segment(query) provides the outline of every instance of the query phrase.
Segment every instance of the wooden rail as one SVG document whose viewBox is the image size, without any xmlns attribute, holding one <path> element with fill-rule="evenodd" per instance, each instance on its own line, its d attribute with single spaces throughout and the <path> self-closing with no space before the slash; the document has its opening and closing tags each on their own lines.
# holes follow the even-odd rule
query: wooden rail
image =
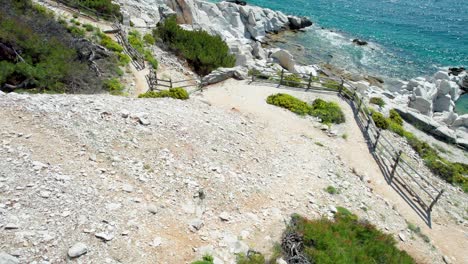
<svg viewBox="0 0 468 264">
<path fill-rule="evenodd" d="M 172 80 L 172 78 L 168 79 L 164 79 L 158 78 L 156 71 L 152 68 L 150 68 L 150 72 L 146 77 L 148 84 L 149 89 L 150 91 L 159 90 L 170 89 L 175 87 L 182 88 L 194 87 L 195 89 L 196 90 L 190 92 L 190 93 L 194 93 L 195 91 L 202 90 L 203 88 L 199 79 L 193 78 L 181 80 Z"/>
<path fill-rule="evenodd" d="M 369 149 L 378 163 L 388 183 L 398 191 L 401 196 L 426 220 L 429 226 L 431 225 L 431 218 L 430 216 L 434 206 L 445 191 L 429 182 L 426 175 L 422 175 L 405 157 L 403 150 L 396 148 L 391 139 L 387 138 L 377 126 L 373 120 L 369 108 L 362 97 L 358 94 L 357 89 L 350 83 L 341 78 L 318 77 L 318 76 L 294 74 L 294 78 L 287 78 L 293 74 L 283 71 L 276 71 L 251 72 L 251 82 L 262 82 L 278 84 L 278 86 L 284 86 L 298 89 L 335 92 L 349 103 L 355 112 L 355 118 L 368 141 Z M 414 200 L 418 204 L 411 204 Z M 298 79 L 293 81 L 290 79 Z"/>
</svg>

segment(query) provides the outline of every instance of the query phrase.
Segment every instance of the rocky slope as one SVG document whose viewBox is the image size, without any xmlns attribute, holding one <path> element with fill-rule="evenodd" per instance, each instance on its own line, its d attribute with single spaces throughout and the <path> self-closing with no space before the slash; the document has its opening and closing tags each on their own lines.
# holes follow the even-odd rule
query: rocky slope
<svg viewBox="0 0 468 264">
<path fill-rule="evenodd" d="M 233 263 L 236 253 L 245 252 L 249 247 L 268 253 L 279 236 L 290 214 L 296 212 L 309 217 L 332 216 L 336 205 L 344 206 L 404 241 L 399 245 L 426 263 L 442 263 L 441 251 L 451 256 L 436 238 L 436 249 L 407 230 L 407 224 L 397 200 L 377 194 L 370 182 L 382 180 L 369 171 L 357 174 L 336 150 L 346 142 L 341 138 L 329 138 L 317 128 L 312 128 L 313 120 L 302 119 L 267 104 L 265 110 L 276 118 L 271 120 L 235 109 L 207 105 L 206 99 L 191 99 L 185 102 L 166 99 L 143 100 L 109 96 L 23 95 L 0 95 L 1 132 L 0 155 L 0 250 L 0 260 L 15 258 L 21 262 L 42 263 L 65 263 L 76 257 L 78 263 L 186 263 L 206 253 L 214 254 L 218 263 Z M 467 199 L 458 199 L 461 205 L 448 205 L 458 194 L 456 189 L 450 189 L 433 216 L 438 226 L 457 224 L 462 231 L 466 222 L 461 218 Z M 323 190 L 331 184 L 341 190 L 340 195 L 330 195 Z M 352 110 L 346 107 L 347 118 L 352 122 Z M 457 218 L 447 214 L 446 209 L 451 211 Z"/>
</svg>

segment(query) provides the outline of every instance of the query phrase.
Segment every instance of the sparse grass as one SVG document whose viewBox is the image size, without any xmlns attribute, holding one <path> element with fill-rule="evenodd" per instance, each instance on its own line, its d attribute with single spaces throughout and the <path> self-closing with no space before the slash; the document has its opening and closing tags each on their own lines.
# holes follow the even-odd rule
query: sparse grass
<svg viewBox="0 0 468 264">
<path fill-rule="evenodd" d="M 415 263 L 411 256 L 397 248 L 395 239 L 390 234 L 385 234 L 367 221 L 359 220 L 358 217 L 344 208 L 339 207 L 333 221 L 324 218 L 315 220 L 310 220 L 298 215 L 293 215 L 290 224 L 284 234 L 294 233 L 299 234 L 303 241 L 303 248 L 302 252 L 311 263 L 338 263 L 349 264 L 353 263 L 368 264 L 380 263 L 403 264 L 411 264 Z"/>
<path fill-rule="evenodd" d="M 408 222 L 407 226 L 409 230 L 418 236 L 424 241 L 427 243 L 430 243 L 430 238 L 426 235 L 422 233 L 420 227 L 419 227 L 412 223 Z"/>
<path fill-rule="evenodd" d="M 468 165 L 460 163 L 453 163 L 440 156 L 435 148 L 431 147 L 428 143 L 419 139 L 413 134 L 405 130 L 400 124 L 402 124 L 402 120 L 399 114 L 395 111 L 390 111 L 390 118 L 385 118 L 381 113 L 380 115 L 388 124 L 387 128 L 391 131 L 405 138 L 410 146 L 413 148 L 424 161 L 426 165 L 434 174 L 447 181 L 454 184 L 460 185 L 464 192 L 468 192 L 468 170 Z M 375 113 L 374 111 L 373 118 Z"/>
<path fill-rule="evenodd" d="M 330 89 L 338 91 L 340 89 L 341 85 L 341 84 L 335 81 L 331 80 L 327 80 L 321 85 L 323 86 Z"/>
<path fill-rule="evenodd" d="M 323 146 L 325 145 L 320 142 L 315 142 L 315 145 L 317 145 L 321 147 L 325 147 Z"/>
<path fill-rule="evenodd" d="M 348 135 L 349 134 L 345 133 L 344 134 L 343 133 L 341 137 L 346 140 L 348 139 Z"/>
<path fill-rule="evenodd" d="M 110 94 L 115 95 L 121 95 L 124 89 L 125 88 L 123 84 L 121 84 L 119 80 L 117 78 L 114 78 L 104 81 L 103 85 L 106 90 L 110 92 Z"/>
<path fill-rule="evenodd" d="M 241 254 L 240 253 L 237 257 L 236 263 L 239 264 L 266 264 L 264 256 L 260 253 L 256 252 L 249 252 L 247 255 Z"/>
<path fill-rule="evenodd" d="M 119 52 L 123 52 L 123 47 L 113 40 L 108 36 L 102 33 L 98 35 L 101 37 L 101 41 L 100 44 L 108 49 L 112 51 Z"/>
<path fill-rule="evenodd" d="M 299 75 L 295 74 L 285 74 L 283 78 L 283 84 L 292 87 L 300 87 L 302 86 L 301 81 L 302 83 L 302 79 Z"/>
<path fill-rule="evenodd" d="M 90 24 L 83 24 L 83 26 L 87 32 L 92 32 L 94 30 L 94 26 Z"/>
<path fill-rule="evenodd" d="M 145 93 L 138 96 L 138 98 L 158 98 L 169 97 L 175 99 L 185 100 L 189 99 L 189 95 L 187 91 L 185 89 L 181 88 L 172 88 L 168 90 L 158 91 L 149 91 Z"/>
<path fill-rule="evenodd" d="M 214 259 L 213 257 L 209 255 L 204 255 L 206 256 L 203 256 L 202 260 L 197 261 L 190 263 L 193 264 L 213 264 Z"/>
<path fill-rule="evenodd" d="M 385 102 L 382 98 L 378 97 L 372 97 L 369 102 L 372 104 L 379 105 L 377 106 L 381 107 L 385 106 Z"/>
<path fill-rule="evenodd" d="M 336 188 L 332 186 L 328 186 L 325 190 L 327 193 L 328 191 L 328 193 L 333 195 L 338 193 L 339 192 Z"/>
</svg>

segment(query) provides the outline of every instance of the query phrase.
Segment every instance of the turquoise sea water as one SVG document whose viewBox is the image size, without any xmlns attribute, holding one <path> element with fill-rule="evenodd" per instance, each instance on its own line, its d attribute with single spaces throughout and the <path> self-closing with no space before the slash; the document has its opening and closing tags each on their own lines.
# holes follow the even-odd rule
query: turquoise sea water
<svg viewBox="0 0 468 264">
<path fill-rule="evenodd" d="M 305 64 L 327 62 L 350 71 L 365 72 L 370 74 L 388 78 L 409 79 L 419 76 L 432 75 L 441 67 L 454 66 L 461 66 L 468 67 L 468 0 L 462 0 L 307 0 L 249 0 L 249 4 L 256 5 L 282 11 L 288 14 L 306 16 L 310 17 L 315 24 L 304 33 L 287 35 L 287 43 L 278 45 L 294 51 Z M 351 42 L 354 37 L 368 41 L 370 45 L 363 47 L 355 46 Z M 461 106 L 468 106 L 468 96 L 457 102 Z"/>
</svg>

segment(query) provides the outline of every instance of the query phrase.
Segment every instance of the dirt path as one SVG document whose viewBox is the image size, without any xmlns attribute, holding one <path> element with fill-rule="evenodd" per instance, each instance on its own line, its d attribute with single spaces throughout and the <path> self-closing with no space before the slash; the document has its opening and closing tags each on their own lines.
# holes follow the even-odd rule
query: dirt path
<svg viewBox="0 0 468 264">
<path fill-rule="evenodd" d="M 433 219 L 433 226 L 431 230 L 414 211 L 386 182 L 378 166 L 369 151 L 363 135 L 354 119 L 352 110 L 348 104 L 334 95 L 313 93 L 296 92 L 265 86 L 251 86 L 244 82 L 230 80 L 208 88 L 203 97 L 213 105 L 229 109 L 234 109 L 246 115 L 258 117 L 265 122 L 266 126 L 280 127 L 286 135 L 302 134 L 309 135 L 319 142 L 328 137 L 318 129 L 313 126 L 310 120 L 291 117 L 293 115 L 286 111 L 273 111 L 274 106 L 267 105 L 265 100 L 268 95 L 280 92 L 285 92 L 310 101 L 314 98 L 319 97 L 338 102 L 344 110 L 347 120 L 345 130 L 349 140 L 326 139 L 330 146 L 342 159 L 345 164 L 350 167 L 367 174 L 369 181 L 368 185 L 373 191 L 391 203 L 398 213 L 402 215 L 406 221 L 413 223 L 421 227 L 423 233 L 428 235 L 435 247 L 441 251 L 443 255 L 450 256 L 455 263 L 468 263 L 468 257 L 465 250 L 468 248 L 467 229 L 448 220 L 443 215 Z M 400 242 L 400 246 L 419 259 L 425 260 L 424 251 L 417 247 Z M 278 135 L 265 135 L 269 137 Z"/>
</svg>

